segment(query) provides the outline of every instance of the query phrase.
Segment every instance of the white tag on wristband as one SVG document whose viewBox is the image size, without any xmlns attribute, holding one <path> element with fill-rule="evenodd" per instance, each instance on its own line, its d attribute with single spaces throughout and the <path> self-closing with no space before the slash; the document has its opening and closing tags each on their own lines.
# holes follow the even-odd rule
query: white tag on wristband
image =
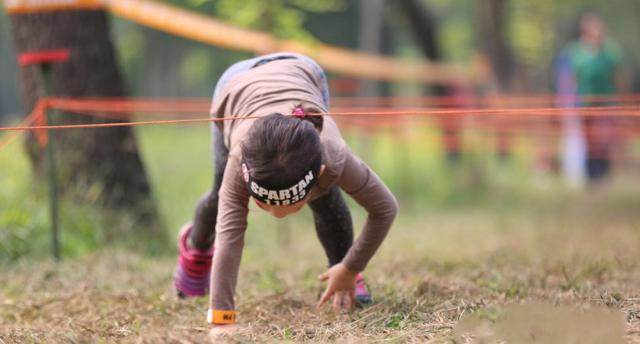
<svg viewBox="0 0 640 344">
<path fill-rule="evenodd" d="M 213 322 L 213 311 L 212 309 L 208 309 L 207 313 L 206 320 L 208 324 L 212 324 Z"/>
<path fill-rule="evenodd" d="M 207 323 L 214 324 L 232 324 L 236 322 L 236 318 L 237 312 L 232 310 L 218 310 L 208 309 L 207 316 Z"/>
</svg>

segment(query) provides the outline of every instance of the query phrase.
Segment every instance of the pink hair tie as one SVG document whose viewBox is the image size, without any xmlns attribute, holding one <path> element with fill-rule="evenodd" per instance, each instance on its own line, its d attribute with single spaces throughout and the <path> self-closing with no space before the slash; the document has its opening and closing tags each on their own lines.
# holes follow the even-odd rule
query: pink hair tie
<svg viewBox="0 0 640 344">
<path fill-rule="evenodd" d="M 306 118 L 307 115 L 305 111 L 302 107 L 303 106 L 297 106 L 293 109 L 292 114 L 292 115 L 298 118 L 302 119 Z"/>
</svg>

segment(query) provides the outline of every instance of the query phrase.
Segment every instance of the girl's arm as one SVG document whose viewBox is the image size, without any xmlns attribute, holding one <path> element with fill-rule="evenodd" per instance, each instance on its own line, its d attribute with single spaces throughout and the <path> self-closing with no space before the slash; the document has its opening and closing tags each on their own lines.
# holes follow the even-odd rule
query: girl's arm
<svg viewBox="0 0 640 344">
<path fill-rule="evenodd" d="M 343 172 L 339 183 L 340 187 L 368 212 L 368 216 L 361 234 L 355 241 L 342 262 L 351 271 L 360 272 L 364 269 L 385 238 L 398 211 L 398 203 L 394 196 L 382 181 L 368 166 L 352 153 L 348 152 Z"/>
<path fill-rule="evenodd" d="M 211 317 L 210 322 L 219 323 L 235 323 L 235 312 L 234 297 L 238 274 L 244 242 L 244 236 L 247 226 L 248 204 L 249 196 L 241 179 L 238 157 L 230 155 L 225 170 L 221 187 L 219 192 L 218 211 L 214 252 L 211 276 L 210 291 L 210 301 Z"/>
</svg>

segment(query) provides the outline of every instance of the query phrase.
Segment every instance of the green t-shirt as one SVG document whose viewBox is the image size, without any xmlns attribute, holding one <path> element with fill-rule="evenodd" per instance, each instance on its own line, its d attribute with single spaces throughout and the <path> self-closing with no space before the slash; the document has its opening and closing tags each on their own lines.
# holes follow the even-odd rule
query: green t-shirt
<svg viewBox="0 0 640 344">
<path fill-rule="evenodd" d="M 616 93 L 615 82 L 615 75 L 616 69 L 620 61 L 620 48 L 613 42 L 607 39 L 598 51 L 594 51 L 591 47 L 579 41 L 572 44 L 569 50 L 569 54 L 574 75 L 576 79 L 578 95 L 604 95 Z"/>
</svg>

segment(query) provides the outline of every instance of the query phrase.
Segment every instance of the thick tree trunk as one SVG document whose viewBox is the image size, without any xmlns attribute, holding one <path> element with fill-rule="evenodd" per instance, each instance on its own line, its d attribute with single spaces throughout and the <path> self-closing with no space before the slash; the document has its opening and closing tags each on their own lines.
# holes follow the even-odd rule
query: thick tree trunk
<svg viewBox="0 0 640 344">
<path fill-rule="evenodd" d="M 109 24 L 106 12 L 99 10 L 77 10 L 11 15 L 12 30 L 17 53 L 55 49 L 69 49 L 71 54 L 68 62 L 51 65 L 51 88 L 47 91 L 50 95 L 64 97 L 121 97 L 125 95 L 123 81 L 119 71 L 109 33 Z M 161 232 L 156 209 L 152 200 L 150 186 L 138 150 L 135 138 L 130 128 L 109 128 L 105 129 L 79 129 L 60 131 L 56 133 L 56 139 L 61 179 L 66 191 L 77 192 L 81 196 L 88 190 L 99 190 L 97 201 L 110 210 L 123 210 L 141 220 L 141 231 Z M 29 111 L 34 107 L 44 83 L 39 66 L 22 67 L 22 91 L 25 108 Z M 82 123 L 105 122 L 99 119 L 83 116 L 57 113 L 54 121 L 61 123 Z M 41 170 L 42 152 L 33 139 L 26 142 L 36 171 Z M 97 198 L 92 191 L 92 198 Z"/>
</svg>

